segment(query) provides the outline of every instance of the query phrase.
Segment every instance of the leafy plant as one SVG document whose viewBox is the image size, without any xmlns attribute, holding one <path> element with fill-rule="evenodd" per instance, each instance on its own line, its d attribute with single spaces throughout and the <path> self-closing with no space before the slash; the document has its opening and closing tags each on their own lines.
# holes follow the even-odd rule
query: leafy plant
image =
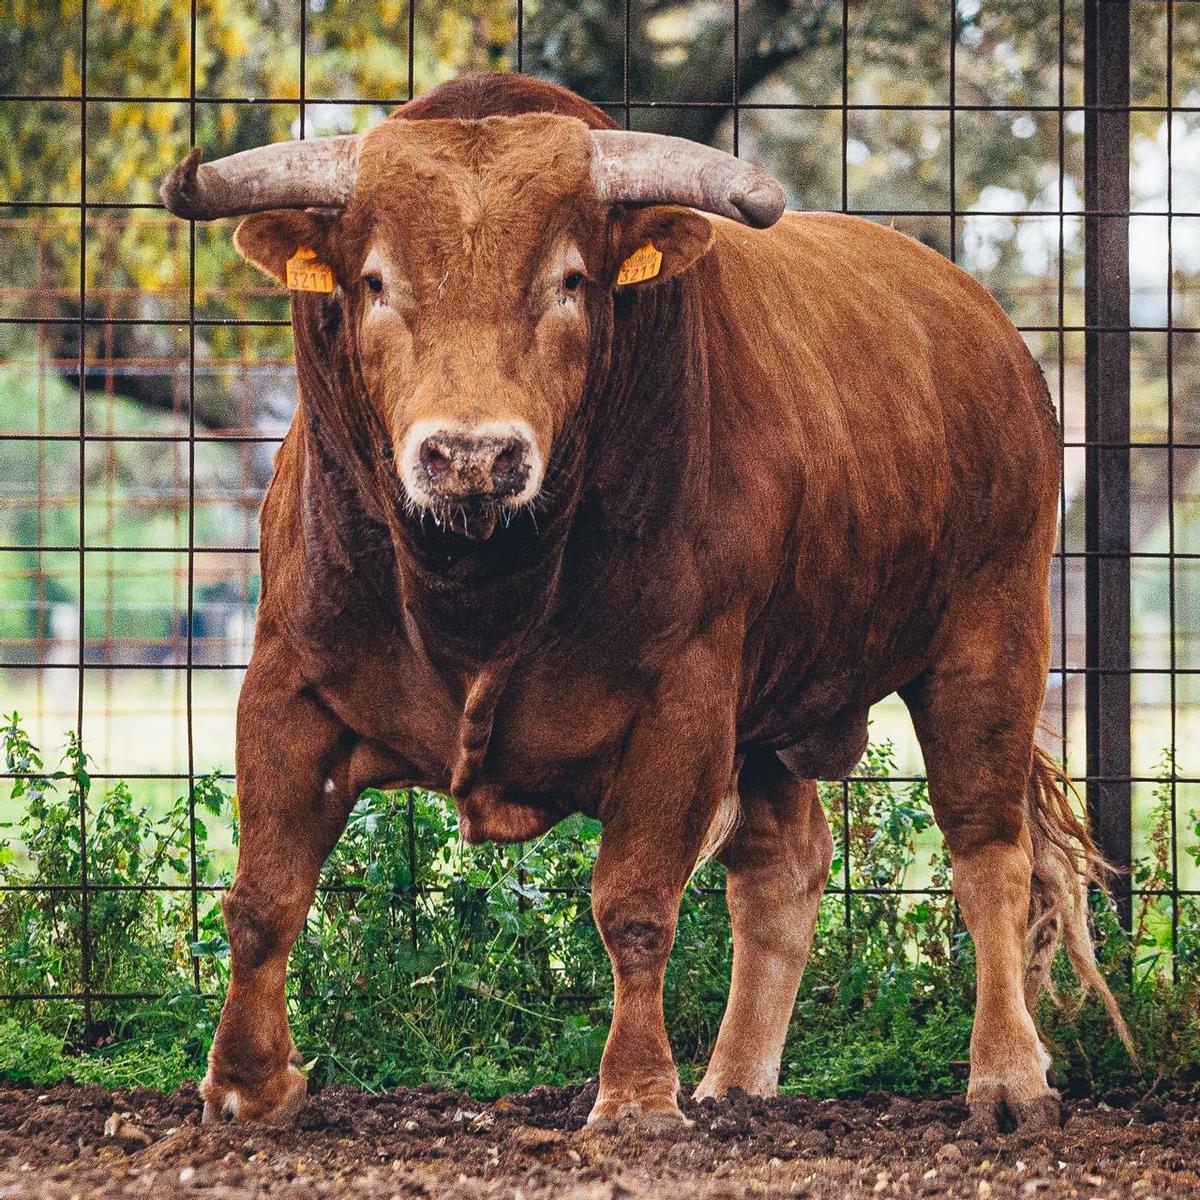
<svg viewBox="0 0 1200 1200">
<path fill-rule="evenodd" d="M 288 995 L 293 1031 L 316 1084 L 350 1082 L 369 1088 L 430 1082 L 486 1094 L 581 1079 L 596 1072 L 612 1009 L 609 962 L 593 923 L 587 889 L 601 831 L 597 822 L 574 816 L 538 840 L 517 847 L 465 846 L 448 802 L 431 792 L 367 790 L 357 801 L 344 834 L 324 868 L 319 895 L 291 957 Z M 83 747 L 70 737 L 60 765 L 50 771 L 14 713 L 2 728 L 13 803 L 20 814 L 0 855 L 0 991 L 32 998 L 11 1001 L 0 1027 L 0 1077 L 45 1082 L 64 1077 L 115 1087 L 143 1084 L 167 1088 L 200 1071 L 228 974 L 228 946 L 217 900 L 230 875 L 209 844 L 209 819 L 236 820 L 236 804 L 214 771 L 155 814 L 121 781 L 97 794 Z M 914 1095 L 959 1088 L 968 1051 L 973 999 L 973 952 L 949 894 L 949 860 L 934 831 L 924 781 L 897 784 L 893 749 L 873 744 L 854 779 L 821 789 L 837 852 L 783 1060 L 785 1089 L 833 1096 L 883 1089 Z M 1169 967 L 1170 914 L 1141 912 L 1134 932 L 1135 966 L 1123 1001 L 1146 1046 L 1144 1075 L 1136 1075 L 1097 1006 L 1040 1014 L 1052 1040 L 1059 1078 L 1069 1088 L 1164 1085 L 1193 1076 L 1200 1040 L 1194 911 L 1178 912 L 1177 983 Z M 698 1077 L 715 1039 L 725 1001 L 731 956 L 721 867 L 710 863 L 696 874 L 684 897 L 666 985 L 669 1032 L 685 1080 Z M 1147 838 L 1152 851 L 1135 882 L 1152 889 L 1169 877 L 1172 763 L 1165 761 Z M 1120 981 L 1131 943 L 1103 907 L 1096 909 L 1108 968 Z M 82 991 L 85 946 L 91 1005 L 35 997 Z M 87 917 L 80 884 L 87 843 Z"/>
</svg>

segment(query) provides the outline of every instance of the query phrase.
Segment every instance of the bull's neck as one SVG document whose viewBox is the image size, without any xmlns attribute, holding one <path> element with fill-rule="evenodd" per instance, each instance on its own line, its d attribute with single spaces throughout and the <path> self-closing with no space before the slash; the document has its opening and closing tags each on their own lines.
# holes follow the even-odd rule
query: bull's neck
<svg viewBox="0 0 1200 1200">
<path fill-rule="evenodd" d="M 428 644 L 475 663 L 504 662 L 551 639 L 596 636 L 618 631 L 626 616 L 623 592 L 635 591 L 643 611 L 659 609 L 664 624 L 676 624 L 680 616 L 674 591 L 679 581 L 669 566 L 707 510 L 710 434 L 708 379 L 698 287 L 681 279 L 653 290 L 617 293 L 611 328 L 594 348 L 588 387 L 578 414 L 552 458 L 543 491 L 554 498 L 477 544 L 409 521 L 398 541 L 404 597 Z"/>
<path fill-rule="evenodd" d="M 481 544 L 402 516 L 393 532 L 400 594 L 409 633 L 418 635 L 426 652 L 432 657 L 471 670 L 488 662 L 512 661 L 553 608 L 571 513 L 565 511 L 521 514 Z"/>
<path fill-rule="evenodd" d="M 473 542 L 405 514 L 385 432 L 364 397 L 354 358 L 328 309 L 309 298 L 293 307 L 308 464 L 303 483 L 307 546 L 322 557 L 317 576 L 339 573 L 345 605 L 404 636 L 421 656 L 468 684 L 488 665 L 507 665 L 546 637 L 571 636 L 583 628 L 618 629 L 623 618 L 621 588 L 634 579 L 640 605 L 660 592 L 663 621 L 674 622 L 671 572 L 662 570 L 705 511 L 709 466 L 708 382 L 697 287 L 681 279 L 658 288 L 618 293 L 610 338 L 595 351 L 588 392 L 574 425 L 550 464 L 545 489 L 555 500 L 522 513 L 483 542 Z"/>
<path fill-rule="evenodd" d="M 602 393 L 595 405 L 595 419 L 589 442 L 587 493 L 600 508 L 599 522 L 606 533 L 630 541 L 633 558 L 666 552 L 700 519 L 707 504 L 710 462 L 710 401 L 700 288 L 689 274 L 656 288 L 619 290 L 614 306 L 614 325 L 610 364 Z"/>
</svg>

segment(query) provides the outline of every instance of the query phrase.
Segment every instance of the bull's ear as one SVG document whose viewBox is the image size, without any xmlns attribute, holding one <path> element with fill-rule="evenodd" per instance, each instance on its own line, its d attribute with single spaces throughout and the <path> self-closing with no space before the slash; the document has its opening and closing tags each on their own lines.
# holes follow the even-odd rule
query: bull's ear
<svg viewBox="0 0 1200 1200">
<path fill-rule="evenodd" d="M 301 250 L 311 250 L 319 261 L 328 263 L 329 233 L 332 218 L 324 214 L 293 210 L 276 210 L 250 215 L 241 221 L 234 234 L 234 245 L 243 258 L 278 282 L 286 284 L 286 263 Z"/>
<path fill-rule="evenodd" d="M 616 261 L 619 265 L 615 280 L 617 286 L 653 286 L 663 283 L 691 267 L 713 245 L 713 228 L 708 219 L 687 207 L 657 206 L 626 209 L 615 218 L 616 240 Z"/>
</svg>

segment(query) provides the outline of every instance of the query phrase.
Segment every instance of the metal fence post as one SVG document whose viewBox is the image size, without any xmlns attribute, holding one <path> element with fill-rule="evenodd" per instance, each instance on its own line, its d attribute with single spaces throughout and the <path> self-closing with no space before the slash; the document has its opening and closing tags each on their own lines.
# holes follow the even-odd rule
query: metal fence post
<svg viewBox="0 0 1200 1200">
<path fill-rule="evenodd" d="M 1112 863 L 1126 873 L 1131 863 L 1130 449 L 1129 116 L 1129 9 L 1125 0 L 1086 0 L 1084 18 L 1085 134 L 1085 237 L 1086 571 L 1086 749 L 1088 810 L 1099 846 Z M 1127 873 L 1117 881 L 1118 910 L 1124 928 L 1132 928 L 1130 881 Z"/>
</svg>

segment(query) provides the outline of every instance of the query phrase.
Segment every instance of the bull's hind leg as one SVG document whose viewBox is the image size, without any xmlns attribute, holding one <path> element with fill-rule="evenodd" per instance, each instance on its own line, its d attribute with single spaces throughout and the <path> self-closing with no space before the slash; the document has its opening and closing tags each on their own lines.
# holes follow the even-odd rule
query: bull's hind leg
<svg viewBox="0 0 1200 1200">
<path fill-rule="evenodd" d="M 954 893 L 975 946 L 978 981 L 967 1099 L 977 1118 L 990 1124 L 1005 1110 L 1015 1119 L 1043 1121 L 1057 1116 L 1057 1100 L 1046 1080 L 1047 1060 L 1024 997 L 1025 941 L 1029 918 L 1033 849 L 1026 817 L 1026 798 L 1032 762 L 1035 727 L 1045 683 L 1045 653 L 1034 632 L 998 629 L 994 613 L 989 623 L 970 631 L 919 683 L 904 692 L 925 757 L 931 803 L 951 852 Z"/>
<path fill-rule="evenodd" d="M 695 1093 L 696 1099 L 719 1096 L 736 1087 L 755 1095 L 775 1095 L 785 1037 L 809 950 L 832 855 L 832 841 L 814 782 L 794 780 L 773 753 L 748 757 L 739 775 L 740 822 L 719 855 L 728 872 L 727 899 L 733 933 L 733 968 L 729 999 L 709 1068 Z"/>
<path fill-rule="evenodd" d="M 295 1052 L 285 1011 L 284 982 L 289 952 L 303 926 L 315 892 L 320 867 L 340 834 L 353 801 L 348 784 L 346 731 L 330 714 L 303 693 L 291 674 L 286 655 L 262 647 L 261 636 L 239 700 L 237 742 L 240 835 L 237 877 L 223 904 L 232 960 L 230 983 L 201 1090 L 205 1102 L 204 1119 L 285 1121 L 302 1101 L 306 1079 L 291 1061 Z"/>
</svg>

